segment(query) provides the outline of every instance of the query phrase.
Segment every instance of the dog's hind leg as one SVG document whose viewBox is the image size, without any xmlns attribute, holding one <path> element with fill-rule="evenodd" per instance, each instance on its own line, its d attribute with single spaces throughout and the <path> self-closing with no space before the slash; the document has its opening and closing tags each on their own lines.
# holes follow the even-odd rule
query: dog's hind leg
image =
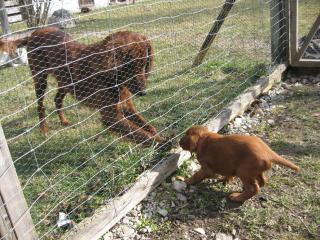
<svg viewBox="0 0 320 240">
<path fill-rule="evenodd" d="M 42 73 L 32 71 L 33 73 L 33 77 L 34 81 L 35 89 L 37 100 L 38 106 L 38 110 L 40 125 L 40 129 L 42 133 L 47 134 L 48 130 L 48 128 L 46 120 L 45 108 L 43 103 L 44 99 L 44 97 L 47 87 L 47 78 L 48 74 L 45 72 L 40 72 Z"/>
<path fill-rule="evenodd" d="M 263 172 L 257 176 L 257 180 L 260 187 L 262 187 L 266 184 L 267 180 L 267 179 L 263 173 Z"/>
<path fill-rule="evenodd" d="M 260 188 L 259 187 L 258 183 L 257 183 L 255 178 L 244 177 L 240 177 L 241 181 L 242 179 L 244 191 L 241 193 L 233 193 L 229 195 L 230 200 L 238 202 L 243 202 L 248 199 L 252 197 L 257 194 Z"/>
<path fill-rule="evenodd" d="M 70 121 L 65 117 L 63 109 L 63 100 L 67 93 L 65 89 L 61 88 L 59 88 L 54 100 L 55 100 L 55 106 L 56 106 L 60 121 L 62 125 L 66 126 L 70 125 Z"/>
</svg>

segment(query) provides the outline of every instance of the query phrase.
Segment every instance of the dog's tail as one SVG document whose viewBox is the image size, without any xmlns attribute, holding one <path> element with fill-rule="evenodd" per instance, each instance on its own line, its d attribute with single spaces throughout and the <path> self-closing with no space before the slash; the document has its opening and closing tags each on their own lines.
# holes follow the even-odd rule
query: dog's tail
<svg viewBox="0 0 320 240">
<path fill-rule="evenodd" d="M 150 41 L 145 42 L 147 43 L 147 51 L 146 55 L 147 54 L 146 58 L 147 62 L 146 60 L 145 73 L 147 78 L 149 74 L 153 65 L 154 58 L 153 53 L 154 55 L 153 48 L 153 47 L 151 43 L 150 42 Z"/>
<path fill-rule="evenodd" d="M 272 160 L 273 163 L 287 167 L 292 169 L 299 172 L 300 168 L 290 161 L 280 156 L 274 152 Z"/>
</svg>

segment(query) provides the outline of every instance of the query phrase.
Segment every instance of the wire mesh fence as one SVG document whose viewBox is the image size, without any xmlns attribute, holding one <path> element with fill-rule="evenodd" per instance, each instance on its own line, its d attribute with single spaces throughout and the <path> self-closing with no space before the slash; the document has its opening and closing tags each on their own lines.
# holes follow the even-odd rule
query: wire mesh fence
<svg viewBox="0 0 320 240">
<path fill-rule="evenodd" d="M 298 27 L 299 47 L 301 47 L 305 41 L 310 30 L 311 30 L 312 26 L 316 20 L 320 15 L 320 5 L 319 1 L 313 0 L 301 0 L 299 1 L 298 10 Z M 303 56 L 303 58 L 310 59 L 320 59 L 320 26 L 318 26 L 317 30 L 314 35 L 307 48 Z"/>
<path fill-rule="evenodd" d="M 272 66 L 270 46 L 270 19 L 270 1 L 256 0 L 238 0 L 225 21 L 203 63 L 191 69 L 192 62 L 215 19 L 225 1 L 221 0 L 206 1 L 178 0 L 145 0 L 122 6 L 111 6 L 83 14 L 74 12 L 75 26 L 63 30 L 50 26 L 36 29 L 30 36 L 14 41 L 7 50 L 13 62 L 17 57 L 15 48 L 26 47 L 28 56 L 28 65 L 0 69 L 0 118 L 17 172 L 37 231 L 40 239 L 58 239 L 71 225 L 68 221 L 76 223 L 93 214 L 96 209 L 103 205 L 110 199 L 123 193 L 145 169 L 154 167 L 192 124 L 200 124 L 219 113 L 225 105 L 269 70 Z M 65 214 L 68 223 L 64 227 L 59 220 L 59 212 Z M 11 26 L 17 31 L 28 28 L 24 22 Z M 285 43 L 278 46 L 285 49 Z"/>
</svg>

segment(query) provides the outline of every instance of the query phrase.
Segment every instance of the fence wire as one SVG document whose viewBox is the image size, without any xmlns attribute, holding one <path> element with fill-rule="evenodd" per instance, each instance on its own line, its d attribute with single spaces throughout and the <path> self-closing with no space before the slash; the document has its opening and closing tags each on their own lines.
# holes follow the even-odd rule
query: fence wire
<svg viewBox="0 0 320 240">
<path fill-rule="evenodd" d="M 79 223 L 111 199 L 120 195 L 129 188 L 143 171 L 156 166 L 169 148 L 176 146 L 181 135 L 193 124 L 200 124 L 217 115 L 223 107 L 260 77 L 268 73 L 272 65 L 270 46 L 270 16 L 270 1 L 258 0 L 237 0 L 211 47 L 203 63 L 191 69 L 192 62 L 225 1 L 221 0 L 206 1 L 178 0 L 149 0 L 121 6 L 111 6 L 86 13 L 73 13 L 74 27 L 61 30 L 50 24 L 34 30 L 29 37 L 14 42 L 18 48 L 26 48 L 29 64 L 0 69 L 0 118 L 17 172 L 38 234 L 40 239 L 59 239 L 72 225 L 61 227 L 59 223 L 59 213 L 64 213 L 71 222 Z M 11 57 L 4 65 L 18 60 L 13 44 L 7 51 Z M 18 32 L 28 29 L 24 21 L 10 26 Z M 278 48 L 285 48 L 285 40 Z"/>
</svg>

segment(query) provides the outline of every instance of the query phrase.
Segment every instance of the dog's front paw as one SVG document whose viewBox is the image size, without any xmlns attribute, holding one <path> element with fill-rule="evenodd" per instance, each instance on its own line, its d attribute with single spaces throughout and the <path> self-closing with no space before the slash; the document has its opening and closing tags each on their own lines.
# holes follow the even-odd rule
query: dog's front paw
<svg viewBox="0 0 320 240">
<path fill-rule="evenodd" d="M 49 128 L 46 122 L 41 122 L 40 125 L 40 130 L 44 136 L 47 136 L 49 131 Z"/>
<path fill-rule="evenodd" d="M 61 121 L 61 125 L 64 126 L 70 126 L 71 124 L 72 123 L 68 120 L 63 120 L 65 121 Z"/>
<path fill-rule="evenodd" d="M 156 135 L 157 133 L 157 132 L 156 128 L 150 125 L 147 125 L 143 127 L 143 129 L 149 132 L 153 135 Z"/>
</svg>

